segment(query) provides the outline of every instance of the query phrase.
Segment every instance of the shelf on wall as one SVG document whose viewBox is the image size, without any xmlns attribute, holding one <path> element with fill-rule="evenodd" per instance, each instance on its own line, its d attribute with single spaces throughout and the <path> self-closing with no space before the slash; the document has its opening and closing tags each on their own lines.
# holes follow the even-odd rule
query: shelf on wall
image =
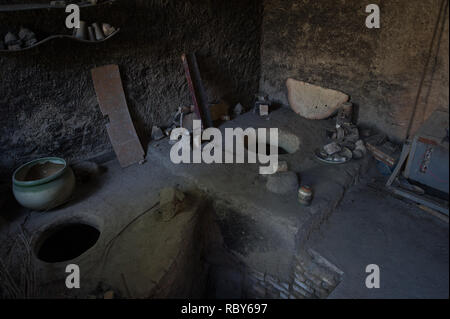
<svg viewBox="0 0 450 319">
<path fill-rule="evenodd" d="M 50 9 L 65 9 L 67 5 L 72 4 L 77 4 L 80 8 L 96 6 L 106 4 L 111 4 L 118 0 L 106 0 L 104 1 L 98 1 L 98 3 L 94 4 L 88 1 L 84 1 L 76 3 L 71 2 L 66 0 L 64 4 L 61 4 L 55 1 L 55 4 L 50 3 L 44 4 L 35 4 L 31 3 L 25 4 L 20 4 L 0 5 L 0 12 L 5 12 L 22 11 L 27 10 Z"/>
<path fill-rule="evenodd" d="M 93 41 L 89 40 L 79 39 L 74 36 L 70 35 L 53 35 L 46 38 L 42 40 L 31 46 L 19 49 L 20 50 L 0 50 L 0 53 L 9 53 L 26 51 L 36 47 L 42 44 L 50 41 L 56 39 L 70 39 L 79 42 L 92 44 L 104 42 L 108 40 L 117 34 L 120 30 L 121 29 L 118 29 L 104 39 L 103 40 Z"/>
</svg>

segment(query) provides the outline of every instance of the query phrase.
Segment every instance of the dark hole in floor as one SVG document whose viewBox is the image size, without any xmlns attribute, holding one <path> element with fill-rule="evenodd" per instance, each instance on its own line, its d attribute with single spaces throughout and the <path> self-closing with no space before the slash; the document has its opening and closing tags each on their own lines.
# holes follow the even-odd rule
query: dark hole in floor
<svg viewBox="0 0 450 319">
<path fill-rule="evenodd" d="M 51 233 L 44 234 L 46 237 L 38 249 L 38 258 L 43 261 L 50 263 L 56 263 L 71 260 L 81 255 L 95 245 L 100 235 L 100 231 L 90 225 L 78 223 L 79 224 L 70 224 L 58 227 L 55 229 L 47 231 Z"/>
<path fill-rule="evenodd" d="M 264 154 L 269 155 L 270 153 L 271 144 L 267 143 L 265 145 L 265 149 L 260 149 L 259 143 L 257 143 L 257 154 Z M 280 145 L 278 148 L 278 155 L 285 155 L 290 153 L 282 147 Z M 244 146 L 247 151 L 248 149 L 248 139 L 246 136 L 245 139 Z M 266 153 L 263 153 L 264 152 Z"/>
</svg>

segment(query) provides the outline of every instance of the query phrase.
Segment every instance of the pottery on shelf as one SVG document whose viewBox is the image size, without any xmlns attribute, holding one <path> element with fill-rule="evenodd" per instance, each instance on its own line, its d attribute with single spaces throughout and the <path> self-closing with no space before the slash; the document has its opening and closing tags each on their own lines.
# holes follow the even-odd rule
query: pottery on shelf
<svg viewBox="0 0 450 319">
<path fill-rule="evenodd" d="M 75 29 L 75 34 L 74 36 L 78 39 L 85 40 L 88 38 L 87 33 L 87 25 L 85 21 L 80 21 L 80 25 L 79 28 Z"/>
<path fill-rule="evenodd" d="M 93 28 L 94 27 L 90 26 L 88 28 L 89 41 L 96 41 L 95 33 Z"/>
<path fill-rule="evenodd" d="M 103 23 L 102 26 L 102 30 L 105 37 L 108 37 L 116 31 L 116 29 L 114 27 L 107 23 Z"/>
<path fill-rule="evenodd" d="M 92 26 L 94 30 L 95 36 L 97 41 L 100 41 L 105 39 L 105 36 L 103 32 L 101 27 L 100 27 L 98 23 L 93 23 Z"/>
</svg>

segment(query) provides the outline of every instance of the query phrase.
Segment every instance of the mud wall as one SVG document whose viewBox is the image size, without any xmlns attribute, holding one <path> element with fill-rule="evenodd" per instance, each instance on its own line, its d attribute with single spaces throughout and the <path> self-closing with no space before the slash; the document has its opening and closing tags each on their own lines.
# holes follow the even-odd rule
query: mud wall
<svg viewBox="0 0 450 319">
<path fill-rule="evenodd" d="M 359 110 L 359 122 L 383 130 L 396 140 L 402 140 L 405 136 L 418 93 L 422 75 L 426 71 L 416 113 L 413 129 L 422 123 L 435 108 L 444 108 L 448 110 L 449 100 L 449 68 L 448 7 L 445 11 L 445 0 L 410 1 L 406 0 L 374 1 L 349 0 L 333 1 L 289 0 L 264 0 L 264 7 L 262 57 L 262 74 L 260 82 L 260 89 L 282 104 L 287 105 L 285 81 L 289 77 L 342 91 L 350 95 Z M 364 9 L 371 3 L 379 4 L 381 11 L 381 29 L 368 29 L 365 25 L 367 14 Z M 441 21 L 445 21 L 436 28 L 436 23 L 440 12 L 446 13 L 441 15 Z"/>
<path fill-rule="evenodd" d="M 257 92 L 260 72 L 260 48 L 262 13 L 262 3 L 257 0 L 190 0 L 186 1 L 140 0 L 121 0 L 113 5 L 82 9 L 81 19 L 90 22 L 107 22 L 122 28 L 117 36 L 101 44 L 85 44 L 67 40 L 55 40 L 23 53 L 0 54 L 0 179 L 8 181 L 14 167 L 29 160 L 42 156 L 61 156 L 73 161 L 91 158 L 113 151 L 104 126 L 106 122 L 99 109 L 90 74 L 91 68 L 109 64 L 119 64 L 129 108 L 140 138 L 145 148 L 149 139 L 152 125 L 164 125 L 179 106 L 191 105 L 191 101 L 180 57 L 183 52 L 197 52 L 200 67 L 210 100 L 224 99 L 231 104 L 240 102 L 249 107 L 253 94 Z M 41 38 L 51 34 L 69 32 L 64 26 L 66 15 L 65 10 L 53 9 L 18 12 L 0 13 L 0 38 L 9 30 L 16 30 L 22 25 L 36 31 Z M 12 2 L 4 0 L 3 4 Z"/>
</svg>

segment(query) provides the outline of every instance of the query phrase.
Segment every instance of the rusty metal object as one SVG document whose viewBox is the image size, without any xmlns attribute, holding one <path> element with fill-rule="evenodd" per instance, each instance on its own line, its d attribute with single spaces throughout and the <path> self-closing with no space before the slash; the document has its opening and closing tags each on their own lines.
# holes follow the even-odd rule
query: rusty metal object
<svg viewBox="0 0 450 319">
<path fill-rule="evenodd" d="M 109 117 L 110 122 L 106 125 L 108 134 L 113 147 L 121 166 L 127 167 L 133 164 L 138 163 L 144 159 L 144 151 L 137 135 L 128 109 L 120 75 L 119 69 L 117 65 L 110 65 L 92 69 L 92 76 L 98 100 L 102 114 Z"/>
<path fill-rule="evenodd" d="M 197 115 L 201 120 L 204 128 L 213 127 L 213 124 L 206 94 L 201 77 L 197 62 L 196 55 L 194 54 L 183 54 L 182 57 L 183 64 L 187 79 L 189 88 L 192 98 L 194 105 L 194 110 Z"/>
<path fill-rule="evenodd" d="M 395 165 L 397 161 L 397 156 L 393 155 L 393 154 L 388 152 L 384 149 L 381 149 L 381 146 L 377 146 L 370 143 L 366 143 L 367 148 L 377 160 L 382 162 L 392 168 L 396 166 Z"/>
</svg>

